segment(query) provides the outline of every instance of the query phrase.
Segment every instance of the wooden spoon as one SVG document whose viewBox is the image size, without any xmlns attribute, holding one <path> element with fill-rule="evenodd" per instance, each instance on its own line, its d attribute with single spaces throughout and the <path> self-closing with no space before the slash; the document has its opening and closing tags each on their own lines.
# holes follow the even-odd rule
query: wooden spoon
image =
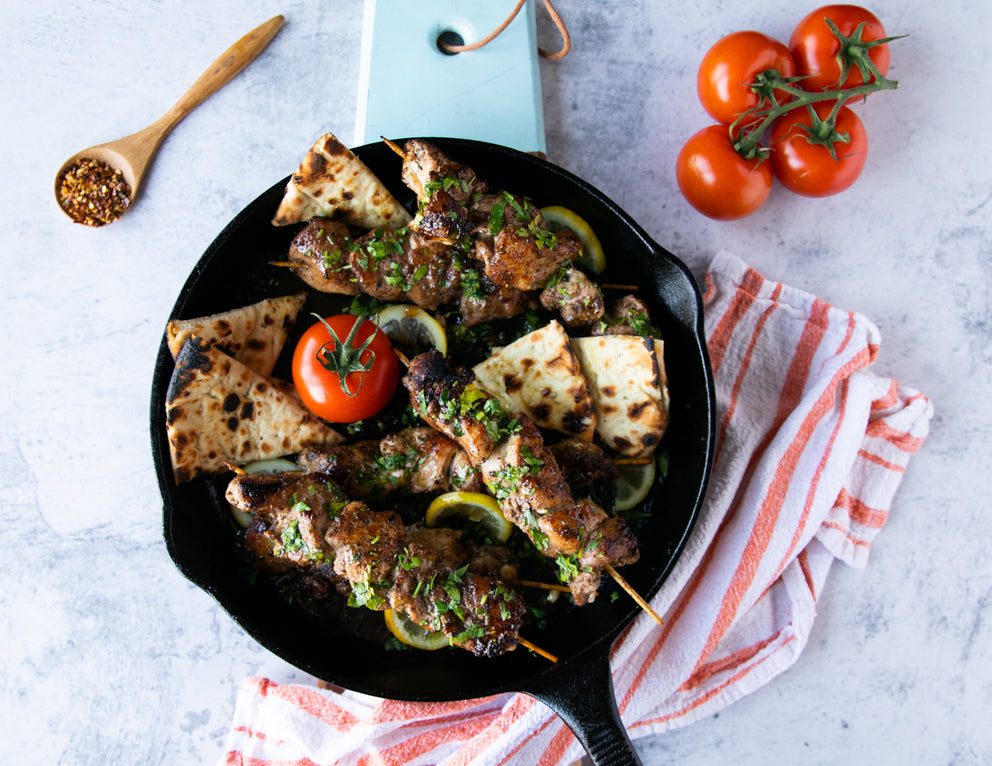
<svg viewBox="0 0 992 766">
<path fill-rule="evenodd" d="M 120 171 L 131 190 L 130 201 L 134 202 L 143 179 L 160 145 L 175 126 L 197 106 L 231 80 L 260 54 L 284 24 L 284 16 L 277 15 L 239 39 L 215 61 L 169 111 L 158 120 L 141 131 L 111 142 L 91 147 L 75 154 L 63 164 L 56 175 L 55 186 L 56 199 L 62 208 L 60 188 L 65 172 L 80 159 L 91 159 L 103 162 Z"/>
</svg>

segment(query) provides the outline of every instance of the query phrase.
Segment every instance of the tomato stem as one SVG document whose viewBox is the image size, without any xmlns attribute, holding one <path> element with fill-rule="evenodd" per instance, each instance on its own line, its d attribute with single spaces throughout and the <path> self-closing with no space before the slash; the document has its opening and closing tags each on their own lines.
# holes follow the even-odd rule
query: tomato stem
<svg viewBox="0 0 992 766">
<path fill-rule="evenodd" d="M 776 120 L 794 109 L 806 108 L 813 114 L 812 104 L 831 101 L 835 102 L 828 116 L 813 127 L 818 137 L 816 143 L 830 143 L 833 155 L 832 142 L 845 139 L 833 130 L 838 113 L 845 102 L 859 98 L 865 98 L 871 93 L 883 90 L 896 90 L 899 82 L 887 78 L 880 72 L 868 54 L 872 47 L 905 37 L 905 35 L 870 41 L 861 40 L 866 23 L 860 23 L 850 36 L 845 36 L 829 18 L 824 20 L 840 43 L 839 59 L 843 68 L 837 83 L 844 83 L 853 65 L 862 73 L 863 84 L 847 88 L 830 89 L 820 92 L 807 91 L 798 86 L 805 77 L 784 77 L 776 68 L 759 73 L 750 87 L 761 99 L 758 105 L 740 115 L 729 127 L 731 140 L 736 151 L 746 159 L 766 157 L 770 149 L 760 146 L 760 139 Z"/>
<path fill-rule="evenodd" d="M 333 340 L 321 346 L 315 355 L 321 366 L 337 375 L 342 391 L 349 397 L 355 397 L 361 389 L 363 380 L 360 375 L 358 389 L 353 393 L 348 389 L 347 378 L 351 373 L 369 372 L 375 360 L 375 351 L 369 351 L 370 356 L 367 362 L 361 362 L 362 355 L 367 350 L 379 331 L 377 325 L 374 332 L 358 347 L 352 346 L 358 330 L 365 320 L 357 316 L 344 343 L 339 339 L 334 330 L 320 314 L 313 314 L 324 326 Z"/>
</svg>

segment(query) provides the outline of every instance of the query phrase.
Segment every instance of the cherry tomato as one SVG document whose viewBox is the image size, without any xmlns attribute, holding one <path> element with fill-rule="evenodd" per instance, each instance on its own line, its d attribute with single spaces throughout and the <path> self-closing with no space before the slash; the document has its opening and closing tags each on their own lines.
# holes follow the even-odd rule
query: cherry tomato
<svg viewBox="0 0 992 766">
<path fill-rule="evenodd" d="M 734 122 L 742 113 L 759 104 L 761 98 L 749 86 L 759 74 L 770 69 L 777 69 L 783 77 L 792 77 L 795 72 L 795 66 L 788 48 L 782 43 L 756 31 L 741 31 L 723 37 L 705 54 L 697 74 L 697 92 L 704 109 L 717 121 L 728 125 Z"/>
<path fill-rule="evenodd" d="M 766 200 L 771 190 L 772 174 L 769 164 L 758 159 L 744 159 L 734 148 L 726 125 L 713 125 L 699 131 L 688 140 L 678 155 L 676 171 L 678 185 L 683 195 L 692 206 L 705 215 L 718 220 L 732 220 L 742 218 L 756 211 Z"/>
<path fill-rule="evenodd" d="M 372 322 L 350 315 L 338 315 L 318 321 L 304 333 L 295 350 L 292 363 L 293 382 L 304 404 L 319 417 L 332 422 L 347 423 L 364 419 L 381 410 L 390 400 L 398 382 L 399 375 L 397 358 L 387 337 Z"/>
<path fill-rule="evenodd" d="M 776 178 L 788 189 L 803 196 L 820 197 L 833 195 L 851 186 L 861 174 L 867 157 L 868 145 L 867 133 L 860 118 L 848 107 L 842 106 L 838 113 L 834 130 L 841 134 L 847 134 L 850 139 L 847 143 L 837 142 L 832 145 L 837 158 L 832 157 L 829 146 L 810 142 L 806 129 L 813 129 L 814 134 L 819 133 L 807 108 L 796 109 L 775 121 L 770 133 L 771 167 Z M 832 107 L 831 103 L 817 103 L 814 108 L 820 120 L 827 118 Z"/>
<path fill-rule="evenodd" d="M 885 31 L 877 16 L 862 7 L 851 5 L 829 5 L 817 9 L 801 20 L 791 35 L 789 45 L 799 75 L 808 76 L 800 82 L 803 89 L 810 91 L 855 87 L 866 82 L 859 68 L 853 65 L 842 83 L 841 43 L 824 20 L 828 18 L 835 24 L 842 35 L 849 37 L 854 33 L 860 23 L 866 23 L 859 38 L 866 43 L 887 37 Z M 888 73 L 890 61 L 889 46 L 883 43 L 868 48 L 868 56 L 883 76 Z"/>
</svg>

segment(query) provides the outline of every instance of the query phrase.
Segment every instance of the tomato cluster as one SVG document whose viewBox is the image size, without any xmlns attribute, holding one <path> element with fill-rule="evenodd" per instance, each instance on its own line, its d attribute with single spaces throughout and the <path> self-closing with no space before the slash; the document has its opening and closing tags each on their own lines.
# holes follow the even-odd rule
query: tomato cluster
<svg viewBox="0 0 992 766">
<path fill-rule="evenodd" d="M 860 119 L 845 103 L 897 85 L 886 77 L 889 67 L 888 38 L 879 19 L 867 9 L 851 5 L 829 5 L 816 9 L 799 22 L 786 45 L 757 31 L 734 32 L 718 41 L 706 54 L 697 74 L 697 90 L 702 107 L 719 123 L 700 130 L 685 143 L 676 162 L 677 181 L 682 194 L 699 212 L 719 220 L 736 220 L 757 211 L 769 196 L 774 178 L 789 190 L 810 197 L 833 195 L 849 187 L 859 176 L 867 158 L 868 136 Z"/>
</svg>

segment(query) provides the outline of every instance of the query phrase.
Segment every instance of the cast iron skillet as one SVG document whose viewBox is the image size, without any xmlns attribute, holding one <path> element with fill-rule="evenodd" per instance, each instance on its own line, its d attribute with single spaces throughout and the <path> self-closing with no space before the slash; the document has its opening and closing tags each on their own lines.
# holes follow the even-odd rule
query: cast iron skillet
<svg viewBox="0 0 992 766">
<path fill-rule="evenodd" d="M 154 373 L 151 402 L 152 448 L 164 504 L 164 534 L 170 555 L 183 575 L 212 595 L 240 626 L 261 644 L 291 664 L 329 683 L 383 698 L 422 701 L 467 699 L 513 691 L 526 692 L 548 705 L 568 724 L 597 764 L 639 763 L 621 723 L 613 693 L 608 653 L 615 638 L 641 611 L 623 592 L 611 599 L 612 583 L 607 582 L 594 605 L 565 608 L 540 629 L 531 624 L 523 632 L 526 637 L 559 658 L 557 665 L 521 649 L 496 659 L 479 659 L 462 650 L 396 652 L 358 635 L 341 620 L 321 620 L 289 602 L 266 578 L 246 579 L 244 559 L 239 556 L 237 531 L 223 502 L 224 477 L 176 486 L 172 478 L 164 416 L 164 401 L 173 365 L 163 337 Z M 579 178 L 547 162 L 504 147 L 469 140 L 429 139 L 450 155 L 473 168 L 493 186 L 526 194 L 539 206 L 558 204 L 575 210 L 590 223 L 605 246 L 609 266 L 603 281 L 639 285 L 638 294 L 652 305 L 652 321 L 662 330 L 672 403 L 671 423 L 661 446 L 669 455 L 669 470 L 645 502 L 652 514 L 637 527 L 641 553 L 638 563 L 623 568 L 623 575 L 647 599 L 657 592 L 671 570 L 690 533 L 705 492 L 714 447 L 714 397 L 712 376 L 703 336 L 701 297 L 692 276 L 680 261 L 656 243 L 617 205 Z M 173 319 L 201 316 L 302 289 L 294 274 L 268 263 L 283 258 L 298 227 L 275 228 L 270 223 L 288 178 L 272 186 L 232 220 L 207 249 L 183 287 L 172 313 Z M 400 182 L 400 159 L 381 142 L 360 147 L 355 152 L 403 203 L 413 204 L 413 196 Z M 301 316 L 338 307 L 341 299 L 312 292 Z M 275 372 L 288 378 L 285 358 Z"/>
</svg>

